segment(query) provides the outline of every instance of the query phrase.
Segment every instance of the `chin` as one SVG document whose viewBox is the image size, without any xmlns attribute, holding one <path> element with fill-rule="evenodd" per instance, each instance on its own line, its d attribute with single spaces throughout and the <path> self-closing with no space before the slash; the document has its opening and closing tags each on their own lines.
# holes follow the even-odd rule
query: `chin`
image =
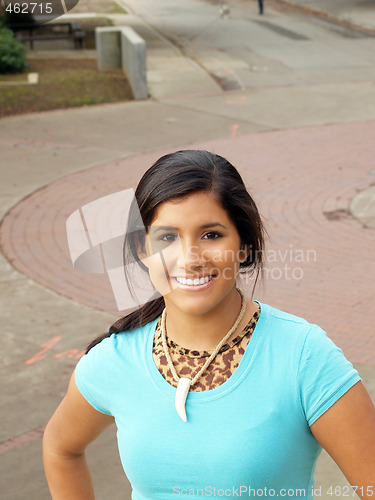
<svg viewBox="0 0 375 500">
<path fill-rule="evenodd" d="M 188 292 L 178 290 L 174 290 L 172 293 L 165 296 L 165 300 L 166 304 L 170 303 L 172 307 L 176 307 L 185 313 L 194 316 L 200 316 L 209 313 L 214 309 L 219 306 L 231 290 L 224 290 L 220 293 Z"/>
</svg>

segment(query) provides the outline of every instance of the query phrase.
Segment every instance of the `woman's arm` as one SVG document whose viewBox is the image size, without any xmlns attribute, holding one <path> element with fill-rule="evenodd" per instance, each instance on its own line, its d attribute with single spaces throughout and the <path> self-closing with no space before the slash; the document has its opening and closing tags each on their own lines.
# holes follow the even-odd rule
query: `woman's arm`
<svg viewBox="0 0 375 500">
<path fill-rule="evenodd" d="M 358 382 L 348 391 L 327 411 L 311 425 L 310 429 L 317 440 L 330 455 L 341 469 L 349 482 L 354 488 L 357 494 L 364 500 L 375 500 L 375 407 L 362 382 Z"/>
<path fill-rule="evenodd" d="M 93 487 L 84 452 L 87 445 L 98 437 L 113 421 L 113 417 L 99 412 L 92 407 L 81 394 L 77 388 L 73 373 L 67 393 L 46 427 L 43 440 L 43 456 L 45 471 L 51 494 L 53 500 L 94 500 Z"/>
</svg>

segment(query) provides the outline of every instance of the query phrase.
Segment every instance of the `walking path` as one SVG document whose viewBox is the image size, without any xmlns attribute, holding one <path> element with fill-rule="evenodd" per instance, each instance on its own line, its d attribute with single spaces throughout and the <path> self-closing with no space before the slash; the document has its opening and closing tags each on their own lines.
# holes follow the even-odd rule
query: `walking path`
<svg viewBox="0 0 375 500">
<path fill-rule="evenodd" d="M 66 241 L 65 226 L 67 217 L 85 204 L 102 196 L 135 186 L 144 171 L 162 154 L 182 148 L 206 148 L 225 156 L 237 166 L 258 203 L 271 238 L 268 244 L 268 262 L 264 284 L 255 295 L 258 299 L 301 316 L 322 326 L 358 369 L 368 390 L 375 399 L 375 356 L 373 296 L 375 291 L 373 210 L 375 111 L 370 105 L 374 98 L 370 48 L 373 39 L 358 40 L 365 57 L 358 66 L 360 77 L 325 81 L 318 71 L 306 70 L 306 79 L 295 86 L 270 83 L 228 92 L 199 64 L 174 46 L 143 15 L 126 18 L 148 40 L 148 75 L 152 97 L 147 101 L 94 106 L 0 119 L 2 178 L 0 189 L 1 240 L 0 277 L 3 363 L 0 372 L 2 378 L 4 414 L 0 431 L 0 478 L 5 500 L 43 500 L 49 498 L 42 470 L 40 450 L 43 427 L 65 392 L 68 380 L 86 344 L 108 328 L 118 314 L 107 276 L 78 273 L 72 267 Z M 118 458 L 113 456 L 116 436 L 108 430 L 92 447 L 89 460 L 99 498 L 129 498 L 129 487 L 122 473 Z M 331 459 L 323 454 L 317 469 L 317 482 L 325 487 L 347 484 Z M 274 10 L 264 15 L 274 23 L 280 14 Z M 281 17 L 279 22 L 287 27 L 288 17 Z M 280 72 L 283 66 L 275 62 L 272 68 Z M 254 70 L 253 77 L 267 78 Z M 201 9 L 217 8 L 207 3 Z"/>
<path fill-rule="evenodd" d="M 340 22 L 346 25 L 375 32 L 375 8 L 372 0 L 332 0 L 328 1 L 324 0 L 275 0 L 278 2 L 298 8 L 308 13 L 317 15 L 335 22 Z"/>
</svg>

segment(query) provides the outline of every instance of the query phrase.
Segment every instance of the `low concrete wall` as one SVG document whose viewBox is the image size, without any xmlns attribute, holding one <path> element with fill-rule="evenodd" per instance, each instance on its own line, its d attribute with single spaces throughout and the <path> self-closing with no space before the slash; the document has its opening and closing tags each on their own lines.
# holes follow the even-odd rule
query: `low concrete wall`
<svg viewBox="0 0 375 500">
<path fill-rule="evenodd" d="M 148 95 L 146 67 L 146 43 L 132 28 L 128 27 L 114 26 L 116 27 L 103 27 L 95 29 L 97 57 L 98 67 L 101 71 L 122 69 L 126 75 L 133 92 L 135 99 L 146 99 Z"/>
<path fill-rule="evenodd" d="M 121 46 L 122 68 L 127 77 L 133 92 L 135 99 L 146 99 L 148 96 L 146 68 L 146 43 L 132 28 L 128 27 L 121 28 Z"/>
<path fill-rule="evenodd" d="M 120 29 L 117 27 L 100 27 L 95 29 L 96 46 L 98 66 L 100 71 L 104 71 L 122 69 L 121 50 L 121 40 Z"/>
</svg>

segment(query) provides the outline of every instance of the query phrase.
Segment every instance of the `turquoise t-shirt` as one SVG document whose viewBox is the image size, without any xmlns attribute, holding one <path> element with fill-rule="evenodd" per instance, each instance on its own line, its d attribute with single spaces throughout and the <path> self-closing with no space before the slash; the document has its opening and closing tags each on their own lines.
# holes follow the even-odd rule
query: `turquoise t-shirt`
<svg viewBox="0 0 375 500">
<path fill-rule="evenodd" d="M 308 428 L 347 391 L 362 378 L 321 328 L 297 317 L 261 303 L 261 314 L 240 364 L 230 378 L 217 388 L 202 392 L 189 392 L 186 403 L 187 423 L 181 420 L 174 406 L 175 388 L 162 377 L 153 360 L 152 351 L 156 320 L 136 330 L 112 335 L 90 350 L 78 363 L 75 374 L 78 389 L 90 404 L 99 411 L 114 416 L 117 426 L 118 445 L 122 464 L 133 489 L 132 500 L 166 500 L 189 496 L 234 498 L 290 496 L 309 499 L 313 498 L 314 474 L 317 459 L 322 449 Z"/>
</svg>

